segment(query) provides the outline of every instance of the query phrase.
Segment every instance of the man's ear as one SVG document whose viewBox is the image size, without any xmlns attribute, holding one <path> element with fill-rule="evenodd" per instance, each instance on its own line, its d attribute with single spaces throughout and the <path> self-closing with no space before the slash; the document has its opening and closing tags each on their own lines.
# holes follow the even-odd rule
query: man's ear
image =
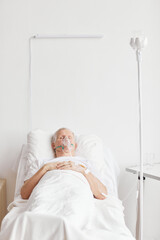
<svg viewBox="0 0 160 240">
<path fill-rule="evenodd" d="M 75 143 L 75 149 L 77 149 L 77 143 Z"/>
<path fill-rule="evenodd" d="M 51 144 L 54 151 L 55 147 L 55 143 L 53 141 L 52 144 Z"/>
</svg>

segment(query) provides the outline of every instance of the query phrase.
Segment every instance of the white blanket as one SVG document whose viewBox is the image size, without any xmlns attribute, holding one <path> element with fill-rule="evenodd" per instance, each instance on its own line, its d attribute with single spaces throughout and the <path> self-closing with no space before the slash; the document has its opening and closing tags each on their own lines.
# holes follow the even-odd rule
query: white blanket
<svg viewBox="0 0 160 240">
<path fill-rule="evenodd" d="M 15 204 L 19 204 L 13 208 L 3 221 L 2 228 L 0 235 L 0 240 L 78 240 L 134 240 L 124 221 L 123 208 L 121 201 L 113 196 L 109 196 L 104 200 L 100 200 L 94 199 L 88 183 L 85 177 L 80 173 L 70 170 L 53 170 L 55 171 L 50 171 L 45 174 L 34 189 L 28 201 L 22 201 Z"/>
</svg>

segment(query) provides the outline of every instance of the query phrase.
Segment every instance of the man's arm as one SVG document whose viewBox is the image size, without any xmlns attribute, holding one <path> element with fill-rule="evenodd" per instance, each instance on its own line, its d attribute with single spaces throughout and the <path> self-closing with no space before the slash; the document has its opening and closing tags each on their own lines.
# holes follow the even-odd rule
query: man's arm
<svg viewBox="0 0 160 240">
<path fill-rule="evenodd" d="M 43 166 L 29 179 L 24 182 L 24 184 L 21 189 L 21 197 L 24 199 L 28 199 L 30 196 L 34 188 L 38 183 L 43 176 L 46 172 L 52 170 L 57 169 L 57 163 L 55 162 L 53 163 L 48 163 Z"/>
<path fill-rule="evenodd" d="M 24 184 L 21 189 L 21 195 L 22 199 L 28 199 L 30 196 L 32 191 L 42 177 L 46 172 L 46 169 L 44 165 L 43 167 L 38 170 L 32 177 L 24 182 Z"/>
<path fill-rule="evenodd" d="M 86 173 L 85 172 L 83 169 L 82 173 L 86 178 L 89 183 L 90 187 L 95 198 L 103 200 L 106 198 L 103 194 L 103 192 L 106 196 L 107 194 L 107 189 L 103 183 L 90 172 Z"/>
<path fill-rule="evenodd" d="M 90 186 L 92 192 L 95 198 L 100 199 L 102 200 L 106 198 L 102 193 L 107 194 L 107 189 L 103 183 L 90 172 L 89 173 L 85 173 L 85 168 L 80 165 L 75 165 L 75 163 L 71 161 L 66 162 L 65 160 L 64 162 L 57 163 L 57 169 L 66 170 L 71 170 L 79 172 L 83 174 L 86 178 Z"/>
</svg>

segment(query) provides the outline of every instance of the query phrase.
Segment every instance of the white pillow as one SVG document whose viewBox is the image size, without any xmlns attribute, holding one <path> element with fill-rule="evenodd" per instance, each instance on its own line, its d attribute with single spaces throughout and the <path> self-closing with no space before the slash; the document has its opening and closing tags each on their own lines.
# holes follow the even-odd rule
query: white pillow
<svg viewBox="0 0 160 240">
<path fill-rule="evenodd" d="M 99 171 L 103 168 L 105 163 L 104 160 L 104 153 L 103 144 L 101 139 L 95 135 L 79 135 L 81 136 L 76 136 L 76 141 L 78 146 L 76 150 L 75 155 L 84 157 L 86 158 L 94 164 Z M 28 146 L 28 158 L 32 160 L 33 162 L 33 159 L 39 160 L 43 159 L 48 160 L 54 158 L 54 154 L 53 150 L 51 146 L 51 138 L 53 135 L 53 133 L 51 133 L 44 131 L 40 129 L 36 129 L 28 134 L 27 138 Z"/>
<path fill-rule="evenodd" d="M 97 170 L 100 174 L 102 170 L 106 167 L 104 159 L 104 152 L 102 140 L 97 136 L 95 135 L 79 135 L 81 136 L 76 136 L 76 141 L 78 146 L 75 153 L 76 156 L 81 156 L 89 160 L 92 164 Z M 53 134 L 47 132 L 40 129 L 36 129 L 28 134 L 27 138 L 28 144 L 28 158 L 31 162 L 35 160 L 44 160 L 42 159 L 48 160 L 54 158 L 54 153 L 51 146 L 51 138 Z"/>
<path fill-rule="evenodd" d="M 89 162 L 91 162 L 95 169 L 100 173 L 101 177 L 104 181 L 104 183 L 107 187 L 110 194 L 117 196 L 117 178 L 119 173 L 119 169 L 118 165 L 114 160 L 108 148 L 104 150 L 103 144 L 101 139 L 95 135 L 81 135 L 76 137 L 76 141 L 78 146 L 75 155 L 80 156 L 87 158 Z M 27 138 L 28 144 L 23 146 L 20 159 L 19 164 L 16 183 L 15 196 L 16 198 L 20 194 L 20 190 L 22 185 L 23 185 L 24 179 L 26 172 L 26 163 L 43 159 L 48 160 L 54 158 L 54 154 L 51 145 L 51 138 L 53 134 L 47 132 L 39 129 L 36 129 L 28 134 Z"/>
<path fill-rule="evenodd" d="M 106 167 L 105 165 L 104 156 L 104 152 L 102 140 L 97 136 L 95 135 L 81 135 L 76 137 L 77 146 L 78 146 L 76 150 L 76 155 L 81 156 L 89 160 L 89 162 L 91 162 L 97 170 L 99 172 L 101 172 L 104 167 Z"/>
<path fill-rule="evenodd" d="M 40 129 L 37 129 L 32 131 L 27 135 L 28 153 L 28 158 L 35 159 L 51 159 L 55 156 L 54 155 L 51 145 L 51 139 L 53 135 L 54 134 Z"/>
</svg>

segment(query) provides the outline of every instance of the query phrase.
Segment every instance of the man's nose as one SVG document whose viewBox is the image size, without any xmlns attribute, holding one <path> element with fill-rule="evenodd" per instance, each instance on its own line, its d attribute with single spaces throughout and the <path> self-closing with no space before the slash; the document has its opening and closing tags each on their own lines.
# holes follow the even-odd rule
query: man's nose
<svg viewBox="0 0 160 240">
<path fill-rule="evenodd" d="M 64 136 L 64 139 L 68 139 L 68 137 L 66 136 Z"/>
</svg>

